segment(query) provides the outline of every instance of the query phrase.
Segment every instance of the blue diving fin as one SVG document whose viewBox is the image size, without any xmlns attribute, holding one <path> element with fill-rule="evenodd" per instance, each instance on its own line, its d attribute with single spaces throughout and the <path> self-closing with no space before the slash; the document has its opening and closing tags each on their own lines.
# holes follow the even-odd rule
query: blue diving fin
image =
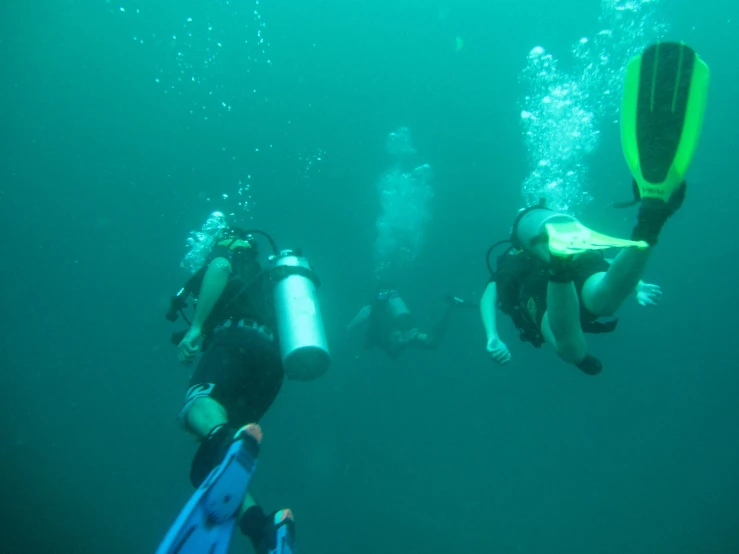
<svg viewBox="0 0 739 554">
<path fill-rule="evenodd" d="M 227 554 L 233 531 L 252 476 L 255 470 L 262 435 L 261 428 L 256 424 L 249 424 L 238 431 L 222 463 L 213 469 L 182 510 L 157 550 L 155 554 Z"/>
</svg>

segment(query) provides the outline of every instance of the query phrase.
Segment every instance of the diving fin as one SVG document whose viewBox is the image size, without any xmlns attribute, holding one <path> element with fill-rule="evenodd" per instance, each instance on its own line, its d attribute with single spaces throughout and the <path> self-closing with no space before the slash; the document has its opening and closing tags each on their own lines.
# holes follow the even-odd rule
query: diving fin
<svg viewBox="0 0 739 554">
<path fill-rule="evenodd" d="M 612 248 L 636 247 L 643 248 L 649 247 L 646 241 L 634 241 L 610 237 L 589 229 L 576 220 L 568 220 L 544 224 L 548 237 L 550 253 L 555 256 L 570 256 L 592 250 L 600 250 Z"/>
<path fill-rule="evenodd" d="M 659 42 L 649 47 L 640 55 L 632 59 L 627 65 L 621 113 L 621 135 L 622 147 L 626 161 L 638 187 L 639 198 L 657 198 L 666 202 L 683 181 L 696 150 L 703 122 L 707 99 L 710 72 L 705 62 L 686 44 L 674 42 Z"/>
<path fill-rule="evenodd" d="M 192 496 L 179 515 L 157 550 L 157 554 L 227 554 L 233 530 L 251 478 L 255 470 L 262 435 L 261 428 L 256 424 L 249 424 L 238 431 L 222 463 L 213 470 Z"/>
<path fill-rule="evenodd" d="M 295 552 L 294 523 L 292 512 L 289 510 L 280 510 L 274 515 L 273 524 L 276 530 L 276 538 L 274 548 L 269 551 L 269 554 L 292 554 Z"/>
<path fill-rule="evenodd" d="M 240 521 L 241 531 L 251 540 L 255 554 L 293 554 L 295 550 L 295 531 L 294 518 L 291 509 L 281 509 L 267 516 L 257 505 L 247 509 Z"/>
</svg>

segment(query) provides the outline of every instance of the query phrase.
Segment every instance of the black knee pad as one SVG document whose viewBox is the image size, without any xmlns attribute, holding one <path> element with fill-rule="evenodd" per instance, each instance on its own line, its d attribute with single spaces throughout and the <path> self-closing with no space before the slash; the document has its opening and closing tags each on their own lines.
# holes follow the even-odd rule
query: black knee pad
<svg viewBox="0 0 739 554">
<path fill-rule="evenodd" d="M 213 429 L 206 438 L 202 440 L 201 444 L 194 456 L 191 468 L 190 477 L 191 482 L 195 488 L 200 486 L 208 475 L 215 467 L 221 463 L 233 441 L 237 429 L 227 424 L 224 424 Z"/>
</svg>

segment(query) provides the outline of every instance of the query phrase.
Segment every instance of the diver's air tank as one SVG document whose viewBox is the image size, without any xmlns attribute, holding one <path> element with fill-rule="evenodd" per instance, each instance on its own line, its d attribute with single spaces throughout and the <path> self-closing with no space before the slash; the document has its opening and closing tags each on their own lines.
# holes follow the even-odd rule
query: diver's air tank
<svg viewBox="0 0 739 554">
<path fill-rule="evenodd" d="M 552 210 L 541 205 L 528 208 L 520 212 L 513 226 L 511 241 L 515 247 L 525 250 L 546 262 L 550 262 L 550 255 L 547 235 L 545 225 L 549 223 L 568 221 L 578 221 L 573 216 Z"/>
<path fill-rule="evenodd" d="M 270 256 L 269 276 L 273 285 L 274 303 L 277 321 L 277 327 L 284 370 L 287 378 L 299 380 L 311 380 L 321 376 L 328 370 L 330 359 L 321 313 L 316 291 L 319 281 L 306 259 L 299 250 L 283 250 L 278 254 Z"/>
<path fill-rule="evenodd" d="M 398 292 L 393 290 L 389 292 L 388 298 L 387 302 L 389 311 L 394 318 L 398 318 L 402 316 L 411 315 L 404 301 L 400 296 Z"/>
</svg>

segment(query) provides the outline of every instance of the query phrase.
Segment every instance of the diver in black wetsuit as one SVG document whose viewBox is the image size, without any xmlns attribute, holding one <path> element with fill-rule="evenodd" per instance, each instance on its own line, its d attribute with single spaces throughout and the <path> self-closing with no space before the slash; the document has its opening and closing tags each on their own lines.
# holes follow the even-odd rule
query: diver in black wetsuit
<svg viewBox="0 0 739 554">
<path fill-rule="evenodd" d="M 264 283 L 264 272 L 258 260 L 257 245 L 250 234 L 236 227 L 227 227 L 214 244 L 203 266 L 181 290 L 197 298 L 194 315 L 187 331 L 173 334 L 178 360 L 184 364 L 192 364 L 202 354 L 190 378 L 190 384 L 179 419 L 185 429 L 199 439 L 200 444 L 192 463 L 190 478 L 197 490 L 201 487 L 210 473 L 220 464 L 244 425 L 258 423 L 273 403 L 283 383 L 284 373 L 276 332 L 277 327 L 272 300 Z M 280 527 L 285 526 L 291 541 L 294 533 L 292 512 L 286 509 L 266 514 L 248 493 L 239 511 L 238 524 L 244 534 L 249 537 L 257 554 L 272 554 L 291 550 L 274 550 Z M 214 537 L 215 542 L 229 544 L 230 528 L 222 534 L 212 533 L 200 525 L 198 533 Z M 178 294 L 166 318 L 175 321 L 184 304 Z"/>
<path fill-rule="evenodd" d="M 357 315 L 348 326 L 349 330 L 363 323 L 368 323 L 365 339 L 365 347 L 369 349 L 376 346 L 385 351 L 390 358 L 397 359 L 400 353 L 407 348 L 434 349 L 438 347 L 447 332 L 452 312 L 458 307 L 468 306 L 463 300 L 451 296 L 446 299 L 441 315 L 429 332 L 423 332 L 416 325 L 412 316 L 396 288 L 389 285 L 379 286 L 370 303 L 362 307 Z"/>
<path fill-rule="evenodd" d="M 631 247 L 622 249 L 615 259 L 607 260 L 600 249 L 586 250 L 576 255 L 558 255 L 549 235 L 557 228 L 546 229 L 546 222 L 557 222 L 578 239 L 583 228 L 573 216 L 552 210 L 541 203 L 521 211 L 514 222 L 510 241 L 499 241 L 496 246 L 508 242 L 512 245 L 500 256 L 495 271 L 488 265 L 492 275 L 480 302 L 480 314 L 487 337 L 487 350 L 491 358 L 499 363 L 507 363 L 512 355 L 498 334 L 496 309 L 510 317 L 519 332 L 520 339 L 538 348 L 545 343 L 551 344 L 559 357 L 589 375 L 596 375 L 603 369 L 600 360 L 587 352 L 585 333 L 607 333 L 615 330 L 618 320 L 600 321 L 604 317 L 611 317 L 630 294 L 635 293 L 640 306 L 656 305 L 661 297 L 661 289 L 640 279 L 651 249 Z M 641 209 L 637 226 L 632 236 L 639 239 L 645 238 L 644 245 L 653 246 L 663 225 L 682 205 L 686 188 L 684 183 L 666 204 Z M 600 234 L 598 241 L 620 241 Z"/>
</svg>

